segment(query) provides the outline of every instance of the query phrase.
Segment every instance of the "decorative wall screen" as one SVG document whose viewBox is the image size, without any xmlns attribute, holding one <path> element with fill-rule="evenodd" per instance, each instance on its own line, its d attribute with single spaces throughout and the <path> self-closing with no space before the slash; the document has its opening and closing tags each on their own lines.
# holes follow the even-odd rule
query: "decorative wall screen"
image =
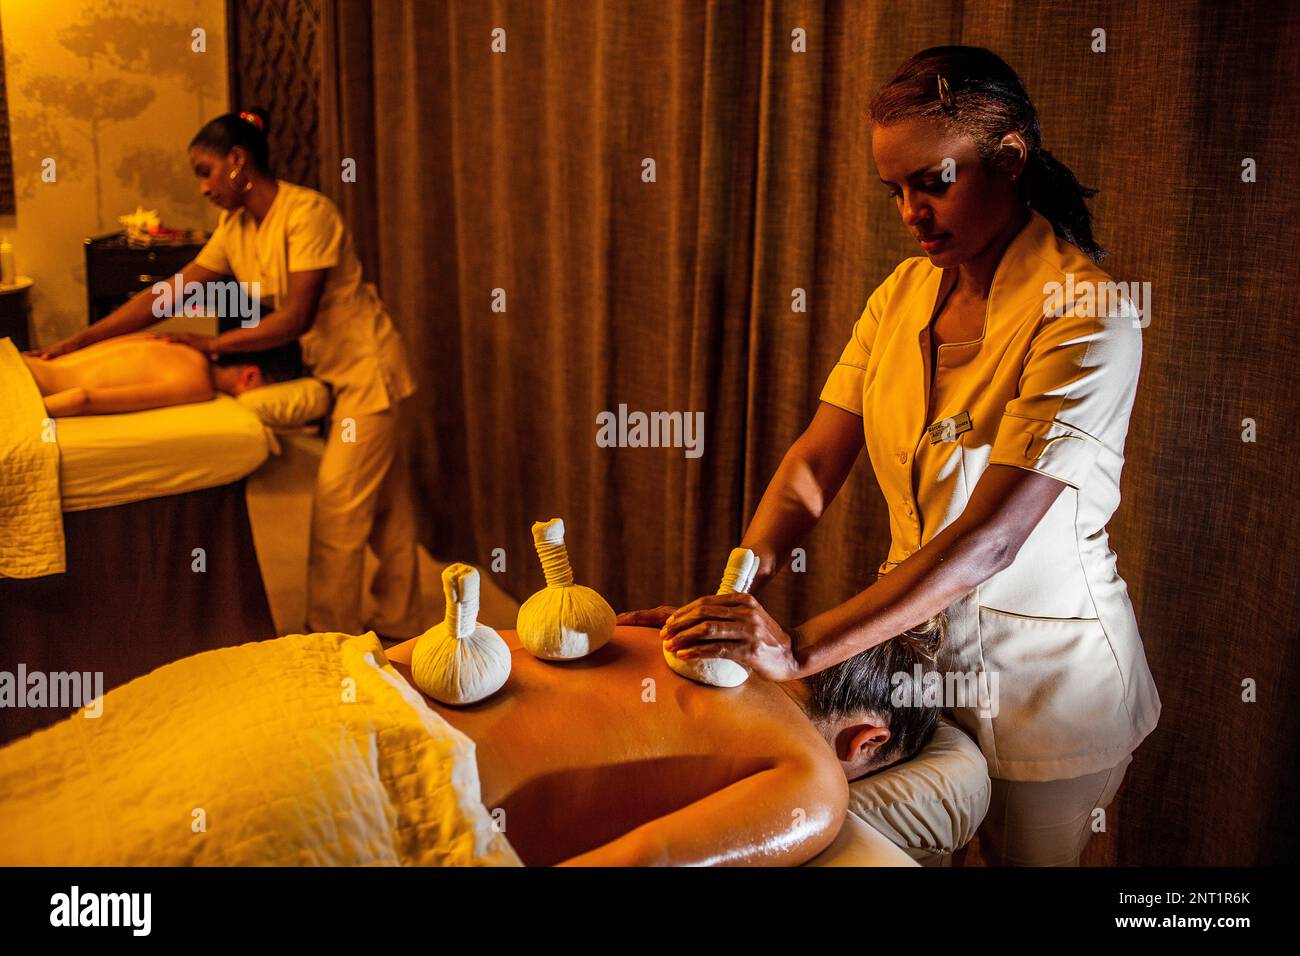
<svg viewBox="0 0 1300 956">
<path fill-rule="evenodd" d="M 11 143 L 10 139 L 3 48 L 3 32 L 0 26 L 0 215 L 11 215 L 16 213 Z"/>
<path fill-rule="evenodd" d="M 258 105 L 270 113 L 270 142 L 272 166 L 276 176 L 317 190 L 320 186 L 319 117 L 321 0 L 232 0 L 228 5 L 229 86 L 232 111 Z"/>
</svg>

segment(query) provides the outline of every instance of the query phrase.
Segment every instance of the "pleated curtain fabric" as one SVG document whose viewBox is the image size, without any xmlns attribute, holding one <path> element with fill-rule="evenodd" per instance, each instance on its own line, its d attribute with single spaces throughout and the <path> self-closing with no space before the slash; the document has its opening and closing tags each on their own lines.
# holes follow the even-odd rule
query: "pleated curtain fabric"
<svg viewBox="0 0 1300 956">
<path fill-rule="evenodd" d="M 621 611 L 707 594 L 786 450 L 814 415 L 818 392 L 871 292 L 903 258 L 919 254 L 875 174 L 867 109 L 873 94 L 908 55 L 933 44 L 990 46 L 1018 70 L 1041 114 L 1045 145 L 1101 194 L 1091 204 L 1113 278 L 1151 283 L 1152 308 L 1118 514 L 1110 529 L 1165 707 L 1160 726 L 1139 752 L 1092 861 L 1128 864 L 1241 864 L 1293 860 L 1300 848 L 1290 780 L 1298 739 L 1295 544 L 1300 538 L 1291 432 L 1298 416 L 1293 296 L 1299 278 L 1300 208 L 1292 182 L 1300 122 L 1300 6 L 1268 3 L 798 2 L 360 2 L 325 0 L 323 12 L 323 182 L 340 203 L 421 374 L 408 436 L 426 544 L 440 559 L 474 561 L 518 598 L 541 586 L 529 539 L 533 520 L 562 515 L 575 570 Z M 865 455 L 806 546 L 806 572 L 783 574 L 762 599 L 789 626 L 867 587 L 889 544 L 884 505 Z M 597 415 L 632 411 L 703 413 L 702 455 L 679 448 L 599 447 Z M 357 182 L 339 180 L 343 158 L 357 158 Z M 1255 160 L 1256 181 L 1243 182 L 1243 160 Z"/>
</svg>

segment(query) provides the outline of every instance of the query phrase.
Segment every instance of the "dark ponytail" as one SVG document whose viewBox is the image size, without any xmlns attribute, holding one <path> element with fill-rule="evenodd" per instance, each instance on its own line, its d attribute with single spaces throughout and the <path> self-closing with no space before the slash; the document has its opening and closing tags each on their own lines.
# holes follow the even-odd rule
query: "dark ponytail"
<svg viewBox="0 0 1300 956">
<path fill-rule="evenodd" d="M 1022 179 L 1028 204 L 1051 222 L 1057 235 L 1070 242 L 1096 262 L 1106 255 L 1092 237 L 1091 216 L 1085 201 L 1098 191 L 1081 185 L 1072 172 L 1043 146 L 1038 116 L 1021 80 L 1008 64 L 989 49 L 952 44 L 923 50 L 907 60 L 877 94 L 869 111 L 873 124 L 884 125 L 919 117 L 933 117 L 953 129 L 973 137 L 985 162 L 992 164 L 1001 138 L 1008 132 L 1020 132 L 1029 150 Z M 942 76 L 947 84 L 942 100 L 938 78 Z"/>
<path fill-rule="evenodd" d="M 203 126 L 190 142 L 190 147 L 196 146 L 207 149 L 223 157 L 235 146 L 243 147 L 247 151 L 254 166 L 264 175 L 271 176 L 269 157 L 269 140 L 270 120 L 269 113 L 263 109 L 255 107 L 242 112 L 221 114 Z"/>
<path fill-rule="evenodd" d="M 1098 190 L 1081 185 L 1070 169 L 1045 149 L 1039 148 L 1031 151 L 1025 174 L 1027 195 L 1030 205 L 1052 223 L 1057 234 L 1075 245 L 1092 259 L 1099 262 L 1106 254 L 1093 239 L 1090 213 L 1084 201 L 1096 194 Z"/>
</svg>

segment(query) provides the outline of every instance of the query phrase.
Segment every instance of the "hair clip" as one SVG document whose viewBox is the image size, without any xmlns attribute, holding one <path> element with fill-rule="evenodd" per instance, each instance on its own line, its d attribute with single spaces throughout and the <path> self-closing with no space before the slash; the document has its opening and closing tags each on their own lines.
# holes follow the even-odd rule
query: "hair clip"
<svg viewBox="0 0 1300 956">
<path fill-rule="evenodd" d="M 237 115 L 242 119 L 256 127 L 259 131 L 263 131 L 263 122 L 261 117 L 254 113 L 246 111 L 242 111 Z"/>
<path fill-rule="evenodd" d="M 941 106 L 946 112 L 955 109 L 955 101 L 948 82 L 941 73 L 937 77 L 938 95 Z"/>
</svg>

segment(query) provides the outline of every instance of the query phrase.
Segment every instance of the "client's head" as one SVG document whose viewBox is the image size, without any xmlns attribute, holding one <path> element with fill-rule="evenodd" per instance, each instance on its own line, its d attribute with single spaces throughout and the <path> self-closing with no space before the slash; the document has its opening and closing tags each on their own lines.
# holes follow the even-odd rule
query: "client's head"
<svg viewBox="0 0 1300 956">
<path fill-rule="evenodd" d="M 925 696 L 912 693 L 918 663 L 922 672 L 934 669 L 935 660 L 945 632 L 946 615 L 942 613 L 926 623 L 799 682 L 799 695 L 806 714 L 833 748 L 850 782 L 910 757 L 928 743 L 938 723 L 941 708 L 916 704 Z"/>
<path fill-rule="evenodd" d="M 298 341 L 294 340 L 281 346 L 256 352 L 222 354 L 213 361 L 212 376 L 215 387 L 226 394 L 237 395 L 254 388 L 299 377 L 303 371 L 300 348 Z"/>
</svg>

